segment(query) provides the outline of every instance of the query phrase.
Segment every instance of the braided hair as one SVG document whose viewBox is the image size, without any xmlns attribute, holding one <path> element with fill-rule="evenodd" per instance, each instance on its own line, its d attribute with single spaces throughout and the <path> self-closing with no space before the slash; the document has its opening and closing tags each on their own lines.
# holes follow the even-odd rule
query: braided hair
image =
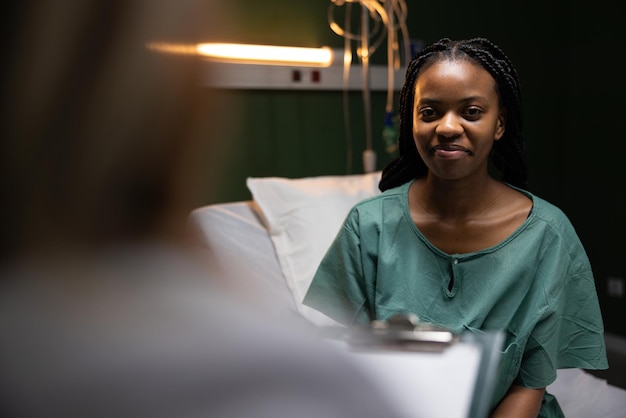
<svg viewBox="0 0 626 418">
<path fill-rule="evenodd" d="M 426 176 L 428 169 L 418 152 L 413 137 L 413 117 L 416 82 L 421 70 L 438 60 L 447 59 L 471 59 L 487 70 L 496 82 L 496 87 L 500 103 L 507 111 L 505 131 L 501 139 L 494 142 L 490 157 L 494 167 L 501 172 L 503 181 L 520 188 L 527 189 L 528 172 L 522 133 L 522 107 L 520 83 L 517 72 L 508 58 L 500 48 L 485 38 L 475 38 L 467 40 L 453 41 L 447 38 L 443 38 L 419 52 L 412 60 L 407 68 L 405 80 L 400 96 L 399 111 L 400 122 L 399 137 L 399 155 L 386 166 L 383 170 L 379 188 L 382 191 L 398 186 L 416 178 Z"/>
</svg>

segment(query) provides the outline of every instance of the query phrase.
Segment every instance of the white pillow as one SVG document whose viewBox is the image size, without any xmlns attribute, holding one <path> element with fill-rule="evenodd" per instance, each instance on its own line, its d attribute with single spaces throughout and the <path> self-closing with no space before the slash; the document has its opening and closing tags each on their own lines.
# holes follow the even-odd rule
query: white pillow
<svg viewBox="0 0 626 418">
<path fill-rule="evenodd" d="M 378 186 L 382 172 L 378 171 L 373 173 L 341 176 L 323 176 L 292 179 L 279 177 L 247 178 L 247 186 L 261 210 L 285 278 L 300 311 L 306 318 L 319 325 L 336 325 L 336 322 L 301 303 L 306 293 L 319 264 L 350 210 L 355 204 L 362 200 L 380 193 Z"/>
</svg>

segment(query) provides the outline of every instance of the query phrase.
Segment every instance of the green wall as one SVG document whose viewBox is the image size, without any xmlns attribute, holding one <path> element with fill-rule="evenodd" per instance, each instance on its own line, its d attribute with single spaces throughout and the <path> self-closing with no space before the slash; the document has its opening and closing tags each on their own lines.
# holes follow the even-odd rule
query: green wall
<svg viewBox="0 0 626 418">
<path fill-rule="evenodd" d="M 610 276 L 626 278 L 626 269 L 620 261 L 626 250 L 623 239 L 626 229 L 623 181 L 626 176 L 622 127 L 626 94 L 618 59 L 624 39 L 621 15 L 612 3 L 594 2 L 593 7 L 583 7 L 560 1 L 509 2 L 498 0 L 475 2 L 444 0 L 425 2 L 408 0 L 410 36 L 430 43 L 442 37 L 460 38 L 486 36 L 501 46 L 517 67 L 521 77 L 525 109 L 525 134 L 530 165 L 532 191 L 561 207 L 571 219 L 588 251 L 595 273 L 607 330 L 626 336 L 626 324 L 619 319 L 625 314 L 624 299 L 606 295 L 606 279 Z M 250 199 L 244 180 L 249 176 L 279 176 L 294 177 L 362 172 L 361 153 L 365 146 L 362 102 L 359 92 L 349 93 L 349 108 L 353 148 L 348 149 L 344 133 L 344 110 L 342 92 L 298 91 L 231 91 L 204 89 L 202 94 L 212 102 L 213 140 L 221 144 L 208 159 L 215 189 L 207 194 L 203 204 Z M 229 18 L 218 27 L 207 28 L 207 35 L 215 40 L 292 45 L 341 47 L 344 41 L 329 29 L 326 15 L 331 0 L 241 0 L 237 2 L 222 0 L 224 6 L 232 8 Z M 380 135 L 386 94 L 377 91 L 372 97 L 372 123 L 380 169 L 388 160 Z M 376 52 L 384 59 L 384 50 Z M 351 168 L 346 162 L 352 157 Z"/>
</svg>

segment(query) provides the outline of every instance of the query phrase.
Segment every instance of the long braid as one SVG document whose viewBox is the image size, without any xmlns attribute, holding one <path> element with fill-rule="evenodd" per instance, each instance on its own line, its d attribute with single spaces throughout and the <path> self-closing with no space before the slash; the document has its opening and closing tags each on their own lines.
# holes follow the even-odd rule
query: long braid
<svg viewBox="0 0 626 418">
<path fill-rule="evenodd" d="M 506 127 L 502 138 L 494 143 L 490 157 L 495 168 L 501 172 L 504 181 L 514 186 L 526 189 L 528 174 L 522 131 L 522 100 L 519 80 L 517 72 L 508 58 L 500 48 L 485 38 L 476 38 L 460 41 L 452 41 L 447 38 L 443 38 L 418 53 L 408 66 L 403 87 L 400 94 L 399 113 L 400 120 L 399 143 L 399 155 L 384 168 L 379 186 L 382 191 L 398 186 L 416 178 L 426 176 L 428 169 L 418 152 L 413 137 L 413 110 L 417 78 L 423 69 L 437 60 L 456 58 L 464 59 L 470 57 L 488 71 L 495 80 L 501 104 L 507 110 Z"/>
</svg>

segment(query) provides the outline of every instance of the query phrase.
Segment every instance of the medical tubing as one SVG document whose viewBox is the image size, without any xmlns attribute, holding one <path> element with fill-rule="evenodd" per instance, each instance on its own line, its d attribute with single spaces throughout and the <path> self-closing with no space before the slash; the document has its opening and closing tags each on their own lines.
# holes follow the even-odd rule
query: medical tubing
<svg viewBox="0 0 626 418">
<path fill-rule="evenodd" d="M 394 71 L 395 67 L 394 63 L 395 59 L 394 55 L 396 50 L 395 45 L 394 15 L 392 10 L 393 4 L 389 2 L 385 2 L 385 9 L 387 13 L 388 22 L 387 29 L 388 27 L 387 40 L 387 97 L 385 111 L 388 113 L 393 111 L 393 98 L 394 76 Z"/>
<path fill-rule="evenodd" d="M 371 111 L 370 89 L 369 64 L 368 32 L 369 22 L 369 16 L 368 9 L 364 6 L 362 7 L 361 22 L 361 31 L 362 35 L 361 40 L 361 50 L 362 76 L 362 90 L 364 110 L 366 145 L 366 149 L 373 149 L 372 142 Z"/>
<path fill-rule="evenodd" d="M 350 113 L 349 106 L 349 83 L 350 69 L 352 61 L 352 54 L 351 41 L 349 37 L 344 37 L 344 49 L 343 72 L 343 88 L 342 92 L 343 108 L 344 131 L 346 144 L 346 174 L 352 174 L 352 169 L 353 151 Z M 351 30 L 350 15 L 351 17 L 351 5 L 349 2 L 346 6 L 345 27 L 348 32 Z"/>
</svg>

